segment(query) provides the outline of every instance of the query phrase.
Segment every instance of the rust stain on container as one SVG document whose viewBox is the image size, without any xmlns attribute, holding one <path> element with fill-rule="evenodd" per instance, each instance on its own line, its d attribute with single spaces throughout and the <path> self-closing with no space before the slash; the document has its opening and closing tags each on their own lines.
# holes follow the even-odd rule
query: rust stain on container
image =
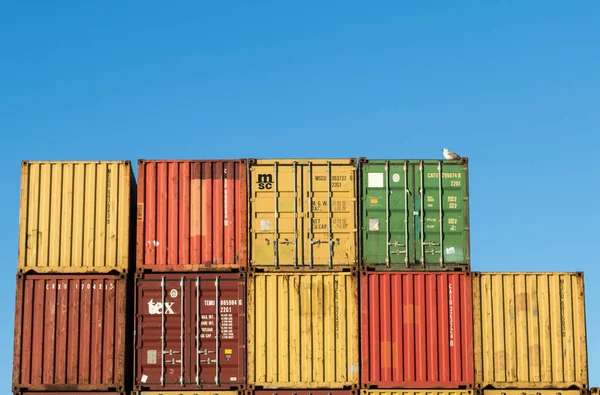
<svg viewBox="0 0 600 395">
<path fill-rule="evenodd" d="M 361 363 L 362 385 L 366 388 L 472 388 L 474 384 L 473 359 L 472 283 L 470 273 L 426 272 L 361 272 Z"/>
<path fill-rule="evenodd" d="M 132 214 L 134 208 L 136 192 L 135 181 L 129 161 L 34 162 L 24 161 L 22 165 L 20 204 L 18 271 L 23 274 L 30 272 L 43 273 L 104 273 L 115 272 L 126 273 L 132 269 L 134 253 L 135 231 Z"/>
<path fill-rule="evenodd" d="M 247 391 L 245 395 L 359 395 L 359 390 L 351 390 L 329 389 L 297 389 L 291 390 L 287 389 L 274 389 L 270 390 L 259 390 Z"/>
<path fill-rule="evenodd" d="M 475 382 L 477 388 L 520 388 L 556 390 L 563 389 L 588 389 L 588 374 L 583 273 L 541 272 L 523 272 L 519 273 L 495 272 L 491 273 L 473 273 L 474 305 L 474 328 Z"/>
<path fill-rule="evenodd" d="M 125 334 L 130 331 L 127 304 L 127 281 L 123 276 L 103 275 L 51 275 L 31 274 L 17 279 L 13 376 L 13 392 L 42 391 L 120 391 L 125 388 L 130 362 L 127 350 L 130 345 Z"/>
<path fill-rule="evenodd" d="M 241 391 L 190 391 L 180 390 L 178 391 L 142 391 L 134 392 L 133 395 L 243 395 Z"/>
<path fill-rule="evenodd" d="M 243 389 L 246 380 L 245 337 L 245 275 L 241 273 L 147 273 L 136 278 L 135 389 L 143 391 L 172 390 L 178 391 L 204 389 Z"/>
<path fill-rule="evenodd" d="M 160 272 L 169 271 L 227 270 L 245 268 L 247 264 L 247 168 L 245 160 L 140 160 L 138 164 L 137 255 L 137 269 Z"/>
<path fill-rule="evenodd" d="M 356 273 L 308 272 L 290 274 L 277 272 L 257 273 L 250 272 L 248 290 L 248 384 L 257 389 L 266 388 L 306 389 L 312 388 L 343 389 L 347 387 L 358 388 L 359 379 L 358 332 L 358 283 Z"/>
<path fill-rule="evenodd" d="M 479 392 L 482 395 L 588 395 L 588 392 L 585 390 L 571 390 L 549 389 L 545 390 L 541 389 L 491 389 L 487 389 Z"/>
<path fill-rule="evenodd" d="M 361 395 L 473 395 L 474 391 L 472 390 L 432 389 L 390 389 L 384 390 L 368 389 L 364 389 L 361 391 Z"/>
</svg>

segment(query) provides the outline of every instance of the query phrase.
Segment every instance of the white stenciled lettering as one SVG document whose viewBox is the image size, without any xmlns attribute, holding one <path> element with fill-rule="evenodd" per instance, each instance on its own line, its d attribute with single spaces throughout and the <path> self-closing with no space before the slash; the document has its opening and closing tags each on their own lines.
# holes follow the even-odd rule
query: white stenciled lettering
<svg viewBox="0 0 600 395">
<path fill-rule="evenodd" d="M 148 303 L 149 310 L 149 314 L 153 315 L 156 314 L 162 314 L 164 310 L 164 314 L 175 314 L 173 310 L 172 309 L 172 305 L 173 307 L 174 303 L 164 303 L 164 305 L 160 302 L 154 303 L 152 298 Z"/>
</svg>

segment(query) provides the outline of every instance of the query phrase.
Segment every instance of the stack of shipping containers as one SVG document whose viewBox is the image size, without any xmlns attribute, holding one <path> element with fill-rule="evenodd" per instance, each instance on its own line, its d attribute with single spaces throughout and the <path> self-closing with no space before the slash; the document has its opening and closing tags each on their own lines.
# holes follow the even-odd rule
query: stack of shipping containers
<svg viewBox="0 0 600 395">
<path fill-rule="evenodd" d="M 17 277 L 13 377 L 13 394 L 59 395 L 71 392 L 85 394 L 122 394 L 127 391 L 131 363 L 128 340 L 131 330 L 129 288 L 133 259 L 132 205 L 135 201 L 135 182 L 129 162 L 26 162 L 22 162 L 18 265 Z"/>
<path fill-rule="evenodd" d="M 12 392 L 19 395 L 99 395 L 589 395 L 583 273 L 553 272 L 471 272 L 470 249 L 468 160 L 368 160 L 342 159 L 139 160 L 137 185 L 129 161 L 22 162 L 22 170 Z"/>
<path fill-rule="evenodd" d="M 248 395 L 314 395 L 325 394 L 344 395 L 357 394 L 359 387 L 357 211 L 356 165 L 355 159 L 261 159 L 249 161 L 249 228 L 250 264 L 248 278 Z"/>
<path fill-rule="evenodd" d="M 139 395 L 202 394 L 236 395 L 246 387 L 246 328 L 247 208 L 247 168 L 245 160 L 139 160 L 138 165 L 137 249 L 136 258 L 134 356 L 134 392 Z"/>
<path fill-rule="evenodd" d="M 361 390 L 364 395 L 427 394 L 465 395 L 474 393 L 472 297 L 472 277 L 469 271 L 469 246 L 468 161 L 406 160 L 375 160 L 359 159 L 361 232 L 360 311 Z"/>
</svg>

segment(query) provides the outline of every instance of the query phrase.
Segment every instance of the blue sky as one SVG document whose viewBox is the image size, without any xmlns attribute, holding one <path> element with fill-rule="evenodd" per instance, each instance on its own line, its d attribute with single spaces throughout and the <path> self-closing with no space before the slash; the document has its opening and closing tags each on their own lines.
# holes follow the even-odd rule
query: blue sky
<svg viewBox="0 0 600 395">
<path fill-rule="evenodd" d="M 2 135 L 0 214 L 4 223 L 0 230 L 0 257 L 5 268 L 0 295 L 5 323 L 0 332 L 0 387 L 7 391 L 11 384 L 14 295 L 17 254 L 20 160 L 45 160 L 171 158 L 301 157 L 438 158 L 445 145 L 470 158 L 472 270 L 585 271 L 590 385 L 600 386 L 600 334 L 592 329 L 600 323 L 600 266 L 600 193 L 597 152 L 600 141 L 600 2 L 585 1 L 573 4 L 558 1 L 448 2 L 319 2 L 180 2 L 169 4 L 150 1 L 32 1 L 0 3 L 0 128 Z"/>
</svg>

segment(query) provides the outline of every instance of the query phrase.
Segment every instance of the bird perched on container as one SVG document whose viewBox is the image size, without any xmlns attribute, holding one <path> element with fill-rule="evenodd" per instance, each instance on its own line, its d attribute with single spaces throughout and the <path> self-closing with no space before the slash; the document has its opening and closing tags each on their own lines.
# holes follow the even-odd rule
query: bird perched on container
<svg viewBox="0 0 600 395">
<path fill-rule="evenodd" d="M 448 150 L 447 148 L 443 148 L 443 155 L 445 159 L 450 160 L 456 160 L 461 159 L 461 156 L 453 152 Z"/>
</svg>

